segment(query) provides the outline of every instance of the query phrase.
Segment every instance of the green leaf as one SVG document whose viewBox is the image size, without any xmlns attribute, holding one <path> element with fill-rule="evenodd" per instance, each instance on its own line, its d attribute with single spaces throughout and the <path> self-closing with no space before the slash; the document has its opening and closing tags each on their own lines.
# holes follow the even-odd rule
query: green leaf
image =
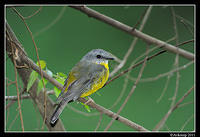
<svg viewBox="0 0 200 137">
<path fill-rule="evenodd" d="M 52 76 L 56 79 L 61 79 L 65 81 L 65 80 L 67 77 L 68 76 L 61 72 L 57 72 L 59 73 L 55 73 L 57 74 Z"/>
<path fill-rule="evenodd" d="M 102 95 L 98 92 L 95 93 L 99 96 L 100 96 Z"/>
<path fill-rule="evenodd" d="M 64 85 L 65 79 L 63 78 L 56 78 L 57 81 L 63 85 Z"/>
<path fill-rule="evenodd" d="M 62 91 L 55 86 L 54 89 L 56 98 L 57 97 L 58 97 L 61 92 Z M 64 85 L 65 79 L 62 77 L 57 77 L 56 80 L 63 85 Z"/>
<path fill-rule="evenodd" d="M 88 112 L 91 112 L 90 107 L 87 105 L 81 102 L 80 102 L 85 108 Z"/>
<path fill-rule="evenodd" d="M 56 73 L 58 74 L 58 76 L 62 77 L 67 78 L 67 75 L 61 72 Z"/>
<path fill-rule="evenodd" d="M 43 70 L 46 66 L 46 62 L 44 60 L 40 60 L 40 65 Z M 39 65 L 38 61 L 36 64 L 39 66 Z"/>
<path fill-rule="evenodd" d="M 42 89 L 42 87 L 43 89 L 45 84 L 46 85 L 48 82 L 48 80 L 44 79 L 44 84 L 44 86 L 41 78 L 38 84 L 37 91 L 37 96 Z"/>
<path fill-rule="evenodd" d="M 55 96 L 58 97 L 61 91 L 62 90 L 60 90 L 56 87 L 54 87 Z"/>
<path fill-rule="evenodd" d="M 38 77 L 38 73 L 36 71 L 32 71 L 29 77 L 28 83 L 27 86 L 27 90 L 28 92 L 30 88 L 31 88 L 35 81 Z"/>
</svg>

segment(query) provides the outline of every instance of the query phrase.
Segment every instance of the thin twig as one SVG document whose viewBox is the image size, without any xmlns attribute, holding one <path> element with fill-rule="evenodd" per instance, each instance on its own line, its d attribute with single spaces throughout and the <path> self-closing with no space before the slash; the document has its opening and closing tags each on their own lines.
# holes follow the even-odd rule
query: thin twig
<svg viewBox="0 0 200 137">
<path fill-rule="evenodd" d="M 188 101 L 190 102 L 183 103 L 178 106 L 178 108 L 180 108 L 190 104 L 194 103 L 194 101 Z"/>
<path fill-rule="evenodd" d="M 145 52 L 138 57 L 132 62 L 131 63 L 130 67 L 131 66 L 135 64 L 135 63 L 145 56 Z M 149 48 L 149 53 L 153 52 L 155 50 L 160 48 L 158 47 L 154 47 L 150 49 Z M 176 37 L 174 37 L 170 38 L 170 39 L 165 42 L 167 43 L 173 41 L 175 38 Z"/>
<path fill-rule="evenodd" d="M 184 65 L 177 68 L 175 68 L 167 72 L 159 74 L 157 76 L 146 78 L 141 79 L 140 82 L 150 82 L 158 80 L 161 78 L 171 75 L 173 75 L 173 73 L 178 71 L 186 69 L 188 67 L 194 63 L 194 61 L 190 61 L 190 62 Z M 128 76 L 130 77 L 126 77 L 129 79 L 133 81 L 136 81 L 136 78 L 135 78 Z"/>
<path fill-rule="evenodd" d="M 40 62 L 39 55 L 35 41 L 31 31 L 26 22 L 24 17 L 13 7 L 12 9 L 17 13 L 24 23 L 32 39 L 32 41 L 34 45 L 36 51 L 37 59 L 40 70 L 40 71 L 42 82 L 44 89 L 44 118 L 43 122 L 42 129 L 44 129 L 44 127 L 46 119 L 46 90 L 45 86 L 44 81 L 42 70 Z"/>
<path fill-rule="evenodd" d="M 14 82 L 16 81 L 12 81 L 9 83 L 7 83 L 7 86 L 9 86 L 16 83 Z"/>
<path fill-rule="evenodd" d="M 104 131 L 107 131 L 111 126 L 114 121 L 123 109 L 134 92 L 136 88 L 136 86 L 138 83 L 142 75 L 144 68 L 146 65 L 147 60 L 149 52 L 149 47 L 147 46 L 149 46 L 147 43 L 146 56 L 144 60 L 143 64 L 138 75 L 138 77 L 134 84 L 133 85 L 132 89 L 131 90 L 121 106 L 117 112 L 115 117 L 113 117 L 113 118 L 107 126 Z"/>
<path fill-rule="evenodd" d="M 180 74 L 178 70 L 176 73 L 176 86 L 175 90 L 174 95 L 172 98 L 171 107 L 173 107 L 175 103 L 178 92 L 180 78 Z M 176 38 L 176 45 L 178 45 L 179 41 L 179 37 L 178 32 L 176 20 L 174 8 L 172 6 L 171 8 L 172 15 L 173 19 L 173 22 L 174 30 Z M 179 54 L 176 54 L 174 65 L 175 68 L 178 68 L 179 66 Z"/>
<path fill-rule="evenodd" d="M 123 96 L 126 90 L 128 84 L 128 80 L 130 79 L 125 78 L 124 81 L 123 87 L 120 93 L 120 94 L 116 100 L 112 105 L 112 106 L 108 108 L 111 109 L 117 105 L 119 103 Z"/>
<path fill-rule="evenodd" d="M 183 125 L 180 130 L 181 131 L 183 131 L 186 125 L 191 121 L 194 116 L 194 114 L 192 114 Z"/>
<path fill-rule="evenodd" d="M 161 129 L 165 123 L 168 118 L 175 109 L 177 109 L 181 102 L 193 91 L 194 87 L 194 86 L 188 90 L 181 98 L 173 107 L 171 107 L 165 115 L 156 126 L 153 130 L 153 131 L 157 131 Z"/>
<path fill-rule="evenodd" d="M 100 111 L 99 116 L 99 120 L 97 125 L 95 129 L 96 132 L 100 126 L 100 124 L 102 121 L 102 115 L 103 115 Z"/>
<path fill-rule="evenodd" d="M 8 83 L 9 79 L 7 77 L 6 79 L 6 95 L 7 95 L 11 94 L 9 92 Z M 9 108 L 6 112 L 6 124 L 8 121 L 9 115 L 10 113 Z M 5 111 L 5 110 L 4 109 L 4 111 Z M 7 124 L 6 125 L 7 127 Z"/>
<path fill-rule="evenodd" d="M 11 102 L 9 102 L 6 106 L 6 110 L 16 102 L 18 100 L 11 100 Z M 21 95 L 25 93 L 25 89 L 24 89 L 19 93 L 20 99 L 21 101 Z M 16 95 L 15 97 L 17 97 Z"/>
<path fill-rule="evenodd" d="M 40 130 L 40 123 L 39 112 L 38 114 L 37 109 L 39 111 L 35 103 L 33 103 L 33 106 L 35 111 L 37 122 L 37 126 L 38 124 L 37 129 L 38 130 Z"/>
<path fill-rule="evenodd" d="M 10 100 L 15 101 L 17 100 L 17 96 L 7 96 L 5 97 L 6 101 Z M 32 97 L 28 94 L 26 95 L 22 95 L 21 94 L 20 99 L 29 99 Z M 47 95 L 55 94 L 54 90 L 49 90 L 51 91 L 47 91 Z"/>
<path fill-rule="evenodd" d="M 8 130 L 12 130 L 11 129 L 16 120 L 19 115 L 19 113 L 16 113 L 16 115 L 14 119 L 12 121 L 8 128 Z"/>
<path fill-rule="evenodd" d="M 180 20 L 181 24 L 182 22 L 183 24 L 188 31 L 189 31 L 192 36 L 194 36 L 194 31 L 183 21 L 185 20 Z"/>
<path fill-rule="evenodd" d="M 192 27 L 193 29 L 194 27 L 193 23 L 192 23 L 188 20 L 184 18 L 179 15 L 176 14 L 175 16 L 181 20 L 182 20 Z"/>
<path fill-rule="evenodd" d="M 17 68 L 15 67 L 16 65 L 16 59 L 15 61 L 14 57 L 13 58 L 14 65 L 15 77 L 15 81 L 17 93 L 17 97 L 18 105 L 19 110 L 18 108 L 20 117 L 22 131 L 24 132 L 24 127 L 22 114 L 20 101 L 19 92 L 17 78 Z M 13 56 L 14 56 L 14 51 L 13 46 L 12 48 Z"/>
<path fill-rule="evenodd" d="M 46 31 L 54 25 L 60 20 L 63 15 L 66 8 L 65 5 L 60 11 L 57 16 L 51 23 L 44 27 L 45 28 L 40 29 L 40 31 L 39 31 L 32 35 L 35 37 L 36 37 L 42 33 Z"/>
<path fill-rule="evenodd" d="M 165 126 L 168 131 L 171 131 L 167 125 L 165 122 Z"/>
<path fill-rule="evenodd" d="M 87 113 L 77 109 L 76 108 L 69 105 L 65 106 L 75 112 L 88 117 L 91 116 L 96 116 L 100 114 L 97 112 L 91 113 Z"/>
<path fill-rule="evenodd" d="M 149 15 L 148 15 L 151 12 L 151 9 L 152 9 L 152 5 L 150 5 L 149 7 L 145 9 L 145 11 L 143 13 L 140 17 L 136 24 L 133 26 L 133 30 L 136 29 L 138 26 L 141 23 L 141 25 L 140 26 L 144 26 L 142 25 L 143 23 L 140 22 L 142 21 L 143 18 L 143 22 L 146 22 L 146 20 L 148 18 Z M 150 11 L 148 11 L 149 9 Z M 141 31 L 140 29 L 139 29 Z M 146 17 L 145 16 L 146 16 Z M 145 18 L 146 18 L 146 19 Z M 145 20 L 144 19 L 145 19 Z"/>
<path fill-rule="evenodd" d="M 42 6 L 40 6 L 40 8 L 33 13 L 33 14 L 23 18 L 26 19 L 24 20 L 29 19 L 37 14 L 42 10 Z"/>
<path fill-rule="evenodd" d="M 172 75 L 169 73 L 166 80 L 164 87 L 161 94 L 157 100 L 155 101 L 158 103 L 159 103 L 165 94 L 167 90 L 170 80 L 170 79 Z"/>
</svg>

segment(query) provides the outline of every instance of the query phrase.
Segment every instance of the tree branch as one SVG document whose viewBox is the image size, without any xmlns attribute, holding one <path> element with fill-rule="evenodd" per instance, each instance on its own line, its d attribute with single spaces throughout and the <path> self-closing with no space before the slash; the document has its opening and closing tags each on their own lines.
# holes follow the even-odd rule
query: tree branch
<svg viewBox="0 0 200 137">
<path fill-rule="evenodd" d="M 116 118 L 114 119 L 117 120 L 122 123 L 123 123 L 128 126 L 138 131 L 150 131 L 145 128 L 141 126 L 136 123 L 133 122 L 128 119 L 116 114 L 116 113 L 113 112 L 95 103 L 91 101 L 91 102 L 88 103 L 87 105 L 88 105 L 93 108 L 94 108 L 99 111 L 99 112 L 104 114 L 112 118 Z M 83 104 L 84 103 L 88 101 L 84 98 L 79 98 L 79 102 L 80 100 Z"/>
<path fill-rule="evenodd" d="M 69 6 L 82 12 L 90 17 L 92 17 L 103 22 L 108 24 L 116 28 L 126 32 L 131 35 L 139 38 L 150 44 L 150 45 L 153 44 L 159 47 L 164 48 L 164 49 L 173 53 L 181 55 L 181 56 L 190 60 L 194 60 L 194 54 L 191 53 L 182 49 L 176 47 L 172 45 L 160 40 L 153 37 L 137 30 L 138 29 L 133 29 L 133 28 L 120 22 L 102 14 L 85 6 Z"/>
<path fill-rule="evenodd" d="M 5 97 L 6 101 L 8 100 L 17 101 L 17 96 L 7 96 Z M 24 95 L 22 95 L 21 94 L 20 99 L 29 99 L 32 97 L 28 94 Z M 54 94 L 55 93 L 54 90 L 51 90 L 46 92 L 49 96 L 49 94 Z"/>
</svg>

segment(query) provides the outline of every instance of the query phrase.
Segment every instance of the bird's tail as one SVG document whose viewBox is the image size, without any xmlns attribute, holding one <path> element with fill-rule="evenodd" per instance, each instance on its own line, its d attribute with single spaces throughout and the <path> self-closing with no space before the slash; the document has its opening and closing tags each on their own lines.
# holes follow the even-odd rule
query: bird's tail
<svg viewBox="0 0 200 137">
<path fill-rule="evenodd" d="M 54 127 L 57 121 L 65 106 L 68 102 L 64 101 L 61 101 L 56 108 L 50 120 L 50 124 L 53 128 Z"/>
</svg>

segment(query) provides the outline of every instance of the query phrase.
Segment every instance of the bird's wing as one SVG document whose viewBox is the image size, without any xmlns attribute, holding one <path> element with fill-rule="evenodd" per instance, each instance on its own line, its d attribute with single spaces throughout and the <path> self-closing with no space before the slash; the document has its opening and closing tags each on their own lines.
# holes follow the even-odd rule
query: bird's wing
<svg viewBox="0 0 200 137">
<path fill-rule="evenodd" d="M 57 98 L 56 101 L 60 101 L 63 94 L 67 86 L 68 80 L 68 76 L 66 80 L 65 79 L 64 85 L 61 92 Z"/>
<path fill-rule="evenodd" d="M 76 64 L 72 69 L 68 75 L 67 79 L 65 80 L 64 85 L 61 92 L 56 100 L 58 102 L 60 102 L 63 98 L 64 95 L 65 97 L 64 93 L 65 93 L 70 89 L 71 85 L 73 85 L 76 80 L 78 80 L 81 76 L 82 78 L 82 76 L 85 72 L 83 71 L 87 70 L 86 68 L 88 67 L 88 63 L 86 63 L 80 62 Z M 69 87 L 68 85 L 69 83 Z"/>
<path fill-rule="evenodd" d="M 77 78 L 73 82 L 72 81 L 68 87 L 67 92 L 63 92 L 58 101 L 60 101 L 64 99 L 67 103 L 68 102 L 72 100 L 74 100 L 75 101 L 81 94 L 90 90 L 91 89 L 91 85 L 93 85 L 93 84 L 100 76 L 104 72 L 105 68 L 104 66 L 92 63 L 83 62 L 85 63 L 83 64 L 79 63 L 74 67 L 70 73 L 73 73 L 73 76 Z M 66 88 L 65 86 L 67 85 L 66 83 L 64 86 L 64 88 Z M 67 83 L 67 81 L 65 82 Z"/>
</svg>

